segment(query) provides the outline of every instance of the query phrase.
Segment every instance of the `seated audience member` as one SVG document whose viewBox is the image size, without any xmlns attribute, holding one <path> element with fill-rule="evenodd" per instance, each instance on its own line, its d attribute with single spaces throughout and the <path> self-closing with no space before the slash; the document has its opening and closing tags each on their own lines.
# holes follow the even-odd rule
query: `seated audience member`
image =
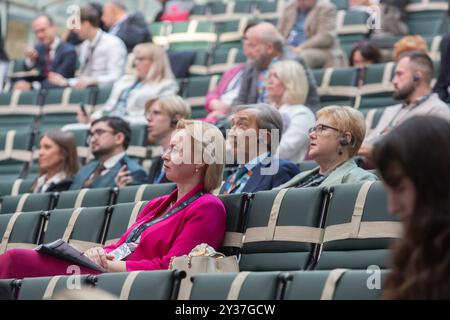
<svg viewBox="0 0 450 320">
<path fill-rule="evenodd" d="M 220 131 L 212 125 L 198 121 L 182 121 L 177 126 L 177 131 L 171 139 L 170 146 L 163 156 L 167 177 L 178 185 L 171 194 L 151 200 L 138 215 L 136 222 L 116 243 L 105 247 L 97 247 L 87 250 L 84 254 L 93 261 L 101 266 L 108 272 L 128 272 L 138 270 L 167 270 L 172 257 L 186 255 L 196 246 L 204 242 L 217 250 L 221 245 L 224 238 L 226 223 L 226 211 L 221 201 L 209 192 L 220 186 L 223 170 L 223 160 L 216 155 L 224 155 L 224 140 Z M 21 279 L 25 277 L 39 277 L 66 274 L 68 266 L 73 263 L 42 254 L 35 250 L 13 249 L 0 256 L 0 279 L 10 278 Z M 80 266 L 81 274 L 99 274 L 94 270 Z M 133 247 L 129 256 L 118 256 L 120 250 Z M 156 217 L 167 219 L 159 222 Z"/>
<path fill-rule="evenodd" d="M 227 144 L 230 152 L 239 165 L 235 172 L 228 177 L 221 188 L 220 193 L 227 194 L 247 192 L 253 192 L 269 190 L 289 180 L 299 172 L 298 167 L 294 164 L 288 161 L 280 159 L 274 155 L 279 143 L 278 139 L 282 138 L 283 124 L 281 116 L 278 110 L 270 105 L 262 104 L 257 104 L 253 105 L 248 105 L 238 106 L 232 120 L 232 128 L 228 131 Z M 278 135 L 273 131 L 278 130 Z"/>
<path fill-rule="evenodd" d="M 126 47 L 123 42 L 117 37 L 110 34 L 106 33 L 99 28 L 100 23 L 97 11 L 89 5 L 82 8 L 80 14 L 80 19 L 81 23 L 80 28 L 75 30 L 80 37 L 84 40 L 80 47 L 80 76 L 76 78 L 66 79 L 68 78 L 52 72 L 49 73 L 49 80 L 51 84 L 62 86 L 72 86 L 78 89 L 83 89 L 92 85 L 105 86 L 110 85 L 124 74 L 127 55 Z"/>
<path fill-rule="evenodd" d="M 416 116 L 405 121 L 376 144 L 374 150 L 374 161 L 387 188 L 389 211 L 401 216 L 403 227 L 403 236 L 394 243 L 389 266 L 390 271 L 383 287 L 382 298 L 400 300 L 419 299 L 423 300 L 434 299 L 448 299 L 450 295 L 450 252 L 449 248 L 450 238 L 450 138 L 450 122 L 434 116 Z"/>
<path fill-rule="evenodd" d="M 407 14 L 406 7 L 408 4 L 408 0 L 379 0 L 381 12 L 380 13 L 381 25 L 381 29 L 375 29 L 372 37 L 395 36 L 408 35 L 408 27 L 406 23 L 406 18 Z"/>
<path fill-rule="evenodd" d="M 91 152 L 96 158 L 81 168 L 75 176 L 70 189 L 75 190 L 85 188 L 115 187 L 115 178 L 121 167 L 126 165 L 136 184 L 141 184 L 147 182 L 147 176 L 144 170 L 136 161 L 131 159 L 126 155 L 126 151 L 130 142 L 131 134 L 131 130 L 129 124 L 121 118 L 115 117 L 102 117 L 92 122 L 89 135 L 90 139 L 89 143 Z"/>
<path fill-rule="evenodd" d="M 305 72 L 302 66 L 294 61 L 278 61 L 269 68 L 269 73 L 267 83 L 267 88 L 269 101 L 279 110 L 283 121 L 283 134 L 279 144 L 278 155 L 280 159 L 292 161 L 297 164 L 304 160 L 309 144 L 308 129 L 314 126 L 315 121 L 315 117 L 312 111 L 304 105 L 308 91 L 308 84 Z"/>
<path fill-rule="evenodd" d="M 431 92 L 431 82 L 434 73 L 433 63 L 426 53 L 418 52 L 406 52 L 400 59 L 396 67 L 395 74 L 392 82 L 394 86 L 394 90 L 393 97 L 397 100 L 401 100 L 400 104 L 388 107 L 384 111 L 377 125 L 365 139 L 359 153 L 362 156 L 370 158 L 374 143 L 380 139 L 385 134 L 407 119 L 416 115 L 433 115 L 444 118 L 450 119 L 450 111 L 446 103 L 440 100 L 437 94 Z"/>
<path fill-rule="evenodd" d="M 356 183 L 368 180 L 378 180 L 375 175 L 358 167 L 353 158 L 356 155 L 365 135 L 365 122 L 364 117 L 361 112 L 351 107 L 331 106 L 320 109 L 317 113 L 317 117 L 316 126 L 310 129 L 310 143 L 309 156 L 318 163 L 318 167 L 312 170 L 303 172 L 298 175 L 286 183 L 280 186 L 280 188 L 296 187 L 297 188 L 303 187 L 330 186 L 347 183 Z"/>
<path fill-rule="evenodd" d="M 106 27 L 109 28 L 109 33 L 118 37 L 124 42 L 127 48 L 130 53 L 137 44 L 152 41 L 152 39 L 148 25 L 143 14 L 139 12 L 132 14 L 127 14 L 127 9 L 123 2 L 115 0 L 117 1 L 107 1 L 103 7 L 102 15 L 101 19 Z"/>
<path fill-rule="evenodd" d="M 21 90 L 29 90 L 33 88 L 33 82 L 39 83 L 36 87 L 41 87 L 46 88 L 58 86 L 58 84 L 53 84 L 49 82 L 48 78 L 51 73 L 57 74 L 61 77 L 70 78 L 74 76 L 76 67 L 77 55 L 75 47 L 61 40 L 57 35 L 57 28 L 52 18 L 47 15 L 39 15 L 32 23 L 33 30 L 38 41 L 34 48 L 28 48 L 25 52 L 25 60 L 24 64 L 25 70 L 37 69 L 38 75 L 24 78 L 18 81 L 14 85 L 14 89 Z"/>
<path fill-rule="evenodd" d="M 34 193 L 57 192 L 68 190 L 73 181 L 72 178 L 79 171 L 79 166 L 75 139 L 72 133 L 59 130 L 55 130 L 44 133 L 41 137 L 39 143 L 39 175 L 32 188 Z"/>
<path fill-rule="evenodd" d="M 179 120 L 190 118 L 191 111 L 189 106 L 180 96 L 174 95 L 169 95 L 154 100 L 150 100 L 146 105 L 146 115 L 148 131 L 148 139 L 151 144 L 158 143 L 162 146 L 163 155 L 170 146 L 170 140 Z M 170 182 L 165 175 L 163 156 L 157 156 L 152 158 L 152 163 L 149 172 L 148 179 L 148 183 L 163 183 Z M 134 180 L 127 168 L 122 167 L 115 180 L 118 187 L 135 184 Z"/>
<path fill-rule="evenodd" d="M 148 100 L 169 94 L 174 94 L 178 91 L 178 86 L 173 76 L 165 50 L 161 47 L 150 43 L 144 43 L 136 46 L 133 51 L 134 55 L 135 71 L 135 75 L 126 75 L 114 84 L 111 94 L 109 98 L 103 107 L 95 112 L 89 117 L 80 112 L 77 117 L 80 123 L 88 123 L 103 116 L 115 116 L 123 118 L 131 123 L 139 123 L 144 122 L 145 105 Z"/>
<path fill-rule="evenodd" d="M 243 72 L 241 83 L 238 96 L 233 102 L 233 106 L 258 103 L 267 103 L 268 101 L 266 86 L 266 78 L 270 64 L 279 60 L 295 60 L 302 64 L 305 69 L 307 75 L 309 90 L 305 105 L 313 110 L 320 107 L 315 79 L 311 71 L 305 64 L 303 60 L 292 53 L 284 46 L 284 40 L 282 36 L 272 24 L 264 22 L 250 27 L 244 35 L 243 48 L 248 61 Z"/>
<path fill-rule="evenodd" d="M 293 52 L 303 58 L 309 68 L 318 68 L 338 66 L 340 57 L 342 54 L 335 30 L 336 18 L 337 11 L 335 5 L 331 2 L 321 2 L 317 0 L 292 0 L 284 9 L 278 27 Z"/>
<path fill-rule="evenodd" d="M 5 50 L 3 38 L 0 35 L 0 94 L 3 90 L 3 87 L 7 79 L 7 75 L 9 62 L 9 58 Z M 0 28 L 0 33 L 1 31 L 1 26 Z"/>
<path fill-rule="evenodd" d="M 77 46 L 83 42 L 83 41 L 73 29 L 67 29 L 63 32 L 62 37 L 62 39 L 67 42 L 75 46 Z M 107 28 L 106 28 L 101 20 L 103 8 L 102 4 L 98 2 L 89 2 L 87 5 L 94 9 L 97 14 L 98 18 L 100 22 L 100 29 L 107 32 Z M 77 21 L 73 21 L 74 24 Z"/>
<path fill-rule="evenodd" d="M 418 35 L 409 35 L 404 37 L 398 41 L 394 44 L 393 55 L 394 59 L 398 62 L 402 55 L 406 53 L 415 51 L 424 53 L 428 53 L 428 48 L 427 44 L 425 40 L 422 36 Z"/>
<path fill-rule="evenodd" d="M 439 76 L 433 90 L 435 92 L 439 95 L 440 99 L 447 103 L 450 103 L 450 35 L 446 35 L 441 41 L 440 48 L 440 65 Z"/>
<path fill-rule="evenodd" d="M 358 68 L 357 84 L 360 88 L 363 84 L 364 79 L 366 66 L 370 64 L 376 64 L 382 62 L 382 56 L 380 50 L 375 46 L 371 44 L 367 41 L 361 41 L 356 44 L 352 49 L 349 56 L 349 64 L 350 66 Z"/>
</svg>

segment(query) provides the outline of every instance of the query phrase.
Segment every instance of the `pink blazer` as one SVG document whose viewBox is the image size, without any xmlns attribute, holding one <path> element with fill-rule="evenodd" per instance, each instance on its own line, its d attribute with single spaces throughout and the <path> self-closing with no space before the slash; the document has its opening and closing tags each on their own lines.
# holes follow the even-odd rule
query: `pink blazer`
<svg viewBox="0 0 450 320">
<path fill-rule="evenodd" d="M 245 66 L 245 64 L 237 64 L 225 72 L 222 76 L 219 82 L 216 87 L 207 94 L 205 102 L 205 108 L 209 111 L 207 112 L 211 112 L 213 111 L 210 107 L 210 103 L 212 100 L 219 99 L 225 91 L 228 86 L 230 82 Z"/>
<path fill-rule="evenodd" d="M 171 257 L 186 255 L 197 245 L 205 242 L 217 250 L 221 245 L 225 234 L 226 222 L 226 211 L 221 201 L 214 195 L 206 193 L 182 210 L 146 229 L 142 234 L 140 242 L 136 249 L 126 260 L 126 271 L 168 269 Z M 110 252 L 121 245 L 136 226 L 149 221 L 156 215 L 164 211 L 167 207 L 177 196 L 177 189 L 169 195 L 160 197 L 149 202 L 140 213 L 135 224 L 123 235 L 117 243 L 104 247 L 105 251 Z M 173 205 L 174 207 L 202 189 L 203 185 L 197 185 L 194 189 Z"/>
</svg>

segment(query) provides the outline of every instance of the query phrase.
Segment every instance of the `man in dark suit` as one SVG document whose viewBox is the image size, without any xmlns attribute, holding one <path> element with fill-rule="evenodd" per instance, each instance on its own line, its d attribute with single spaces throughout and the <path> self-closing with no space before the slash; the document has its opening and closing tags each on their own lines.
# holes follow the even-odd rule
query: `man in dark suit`
<svg viewBox="0 0 450 320">
<path fill-rule="evenodd" d="M 126 153 L 131 137 L 131 130 L 129 124 L 122 119 L 117 117 L 103 117 L 96 120 L 91 124 L 90 133 L 90 147 L 91 151 L 96 158 L 81 168 L 75 176 L 72 184 L 69 190 L 75 190 L 83 188 L 115 187 L 115 178 L 122 166 L 126 166 L 129 172 L 136 184 L 146 183 L 148 178 L 144 170 L 136 161 L 129 158 Z"/>
<path fill-rule="evenodd" d="M 281 115 L 277 109 L 267 104 L 255 104 L 251 105 L 238 106 L 232 120 L 232 129 L 228 132 L 227 143 L 227 147 L 239 165 L 235 172 L 228 177 L 221 188 L 220 193 L 227 194 L 247 192 L 251 193 L 266 190 L 270 190 L 288 181 L 294 176 L 299 173 L 298 167 L 291 162 L 278 159 L 275 155 L 282 134 L 283 126 Z"/>
<path fill-rule="evenodd" d="M 145 18 L 142 13 L 138 12 L 133 14 L 127 14 L 126 8 L 122 2 L 118 1 L 109 1 L 104 5 L 102 15 L 102 20 L 105 26 L 109 29 L 109 33 L 119 37 L 125 44 L 129 53 L 130 53 L 137 44 L 145 42 L 151 42 L 152 40 L 151 34 Z"/>
<path fill-rule="evenodd" d="M 38 42 L 34 48 L 30 48 L 25 51 L 25 70 L 36 70 L 36 73 L 21 79 L 14 84 L 14 89 L 27 90 L 31 89 L 34 81 L 39 82 L 43 88 L 58 87 L 49 83 L 48 79 L 49 73 L 55 73 L 67 78 L 72 78 L 75 74 L 77 59 L 77 54 L 74 46 L 62 41 L 57 35 L 56 27 L 52 18 L 47 15 L 41 15 L 34 20 L 32 26 Z"/>
<path fill-rule="evenodd" d="M 441 59 L 440 67 L 439 76 L 433 90 L 434 92 L 438 93 L 440 99 L 447 103 L 450 103 L 450 35 L 446 35 L 441 41 L 440 47 Z"/>
</svg>

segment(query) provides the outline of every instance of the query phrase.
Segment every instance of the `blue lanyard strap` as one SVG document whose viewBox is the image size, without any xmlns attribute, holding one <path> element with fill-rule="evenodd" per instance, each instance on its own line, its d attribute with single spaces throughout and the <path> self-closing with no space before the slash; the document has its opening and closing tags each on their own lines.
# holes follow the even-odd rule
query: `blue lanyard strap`
<svg viewBox="0 0 450 320">
<path fill-rule="evenodd" d="M 144 224 L 142 224 L 134 228 L 132 232 L 129 235 L 126 240 L 126 243 L 135 242 L 137 241 L 143 232 L 144 231 L 148 228 L 157 223 L 169 217 L 185 208 L 206 193 L 202 191 L 201 191 L 188 199 L 160 217 L 156 219 L 150 221 Z"/>
</svg>

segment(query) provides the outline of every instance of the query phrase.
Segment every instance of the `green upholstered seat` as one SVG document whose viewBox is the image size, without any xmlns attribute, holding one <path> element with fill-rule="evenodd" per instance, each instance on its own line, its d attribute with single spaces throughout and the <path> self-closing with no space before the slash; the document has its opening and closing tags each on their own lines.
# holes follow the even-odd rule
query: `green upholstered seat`
<svg viewBox="0 0 450 320">
<path fill-rule="evenodd" d="M 152 184 L 142 185 L 123 187 L 119 189 L 116 201 L 117 204 L 122 203 L 134 202 L 143 201 L 149 201 L 155 198 L 171 193 L 175 189 L 176 185 L 173 183 L 164 183 L 160 184 Z"/>
<path fill-rule="evenodd" d="M 2 197 L 1 214 L 5 214 L 19 212 L 42 211 L 51 210 L 53 203 L 53 197 L 52 193 L 48 193 L 34 194 L 27 193 L 22 195 L 12 196 L 6 196 Z"/>
<path fill-rule="evenodd" d="M 106 206 L 110 205 L 112 192 L 110 188 L 96 188 L 94 189 L 88 189 L 74 190 L 64 191 L 59 194 L 55 209 L 76 208 L 83 207 Z"/>
<path fill-rule="evenodd" d="M 0 254 L 4 253 L 7 250 L 17 248 L 33 248 L 37 246 L 43 224 L 43 220 L 42 211 L 32 212 L 13 214 L 8 214 L 0 215 L 0 239 L 4 238 L 4 240 L 0 240 Z M 6 233 L 9 225 L 10 232 Z"/>
<path fill-rule="evenodd" d="M 265 191 L 256 193 L 249 206 L 244 242 L 241 252 L 239 264 L 242 271 L 300 270 L 308 266 L 312 251 L 321 240 L 322 231 L 319 227 L 319 223 L 324 195 L 323 188 L 310 188 L 298 189 L 292 188 L 287 191 L 281 204 L 274 233 L 270 232 L 269 218 L 274 202 L 280 190 Z"/>
<path fill-rule="evenodd" d="M 216 273 L 214 274 L 200 274 L 193 277 L 192 280 L 193 285 L 191 291 L 190 300 L 226 300 L 233 282 L 236 279 L 237 273 Z M 277 293 L 278 289 L 280 272 L 250 272 L 244 281 L 237 297 L 238 300 L 274 300 L 278 298 Z"/>
<path fill-rule="evenodd" d="M 387 194 L 381 182 L 374 182 L 369 188 L 363 207 L 361 222 L 359 225 L 357 216 L 353 216 L 358 195 L 362 189 L 363 184 L 344 184 L 333 187 L 330 201 L 328 206 L 322 251 L 315 269 L 332 269 L 337 268 L 364 269 L 371 265 L 376 265 L 383 269 L 387 268 L 388 263 L 389 249 L 392 239 L 398 238 L 401 234 L 402 226 L 397 216 L 390 214 L 387 209 Z M 364 185 L 369 186 L 369 182 Z"/>
</svg>

